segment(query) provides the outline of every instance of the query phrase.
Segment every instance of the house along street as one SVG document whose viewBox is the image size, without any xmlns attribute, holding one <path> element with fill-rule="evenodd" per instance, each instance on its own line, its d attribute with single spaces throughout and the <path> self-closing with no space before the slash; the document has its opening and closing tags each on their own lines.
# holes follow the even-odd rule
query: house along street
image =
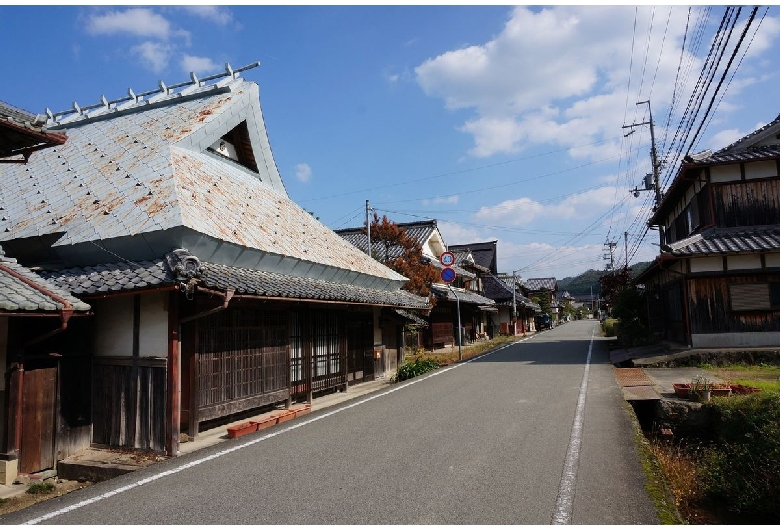
<svg viewBox="0 0 780 530">
<path fill-rule="evenodd" d="M 385 391 L 169 461 L 37 505 L 5 517 L 2 523 L 88 524 L 652 524 L 658 523 L 634 445 L 632 427 L 607 357 L 606 343 L 596 335 L 597 321 L 574 321 L 476 358 L 391 387 Z"/>
</svg>

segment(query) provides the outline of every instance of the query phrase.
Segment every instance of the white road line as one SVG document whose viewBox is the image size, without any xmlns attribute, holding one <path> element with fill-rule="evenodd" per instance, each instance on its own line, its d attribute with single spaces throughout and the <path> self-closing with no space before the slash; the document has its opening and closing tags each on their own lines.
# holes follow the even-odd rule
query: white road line
<svg viewBox="0 0 780 530">
<path fill-rule="evenodd" d="M 37 524 L 119 494 L 168 476 L 176 474 L 182 471 L 213 460 L 231 453 L 304 426 L 366 403 L 378 398 L 383 397 L 436 376 L 458 368 L 474 361 L 487 357 L 512 345 L 527 341 L 532 337 L 527 337 L 522 340 L 507 344 L 482 355 L 437 371 L 424 377 L 416 378 L 406 383 L 386 391 L 377 394 L 373 394 L 366 398 L 315 417 L 270 433 L 266 435 L 215 453 L 206 457 L 201 458 L 102 494 L 24 522 L 23 524 Z"/>
<path fill-rule="evenodd" d="M 554 513 L 550 524 L 570 524 L 572 513 L 580 451 L 584 420 L 584 412 L 592 353 L 595 331 L 595 326 L 592 333 L 576 408 L 576 412 L 565 462 Z"/>
</svg>

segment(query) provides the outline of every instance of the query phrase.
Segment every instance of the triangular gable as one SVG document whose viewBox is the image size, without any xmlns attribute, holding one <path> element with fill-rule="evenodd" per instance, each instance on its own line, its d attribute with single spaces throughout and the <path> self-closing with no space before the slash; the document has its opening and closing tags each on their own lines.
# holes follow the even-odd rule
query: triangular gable
<svg viewBox="0 0 780 530">
<path fill-rule="evenodd" d="M 780 114 L 772 122 L 752 132 L 726 147 L 718 151 L 716 154 L 724 154 L 752 147 L 759 147 L 780 144 L 779 138 L 780 134 Z"/>
</svg>

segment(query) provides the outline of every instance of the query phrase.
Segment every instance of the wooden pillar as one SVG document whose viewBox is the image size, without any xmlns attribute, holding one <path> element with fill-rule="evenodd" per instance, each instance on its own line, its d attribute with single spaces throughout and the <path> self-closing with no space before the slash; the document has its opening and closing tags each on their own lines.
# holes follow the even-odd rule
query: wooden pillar
<svg viewBox="0 0 780 530">
<path fill-rule="evenodd" d="M 178 290 L 169 291 L 168 318 L 168 340 L 166 400 L 166 453 L 170 456 L 177 456 L 179 451 L 180 435 L 180 382 L 179 301 L 180 294 Z"/>
<path fill-rule="evenodd" d="M 18 363 L 15 369 L 11 372 L 8 383 L 8 410 L 6 440 L 6 446 L 4 450 L 6 457 L 10 459 L 13 457 L 18 458 L 21 444 L 21 434 L 22 404 L 24 371 L 22 363 Z"/>
</svg>

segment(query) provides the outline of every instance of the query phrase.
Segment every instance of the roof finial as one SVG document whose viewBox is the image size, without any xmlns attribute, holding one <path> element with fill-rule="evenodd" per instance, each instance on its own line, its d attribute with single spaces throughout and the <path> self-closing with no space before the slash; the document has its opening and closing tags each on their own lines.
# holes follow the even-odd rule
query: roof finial
<svg viewBox="0 0 780 530">
<path fill-rule="evenodd" d="M 190 75 L 191 79 L 194 84 L 198 87 L 200 87 L 200 82 L 197 77 L 195 73 L 192 71 L 191 70 Z"/>
<path fill-rule="evenodd" d="M 159 80 L 159 84 L 160 90 L 163 94 L 168 95 L 168 89 L 163 80 Z"/>
<path fill-rule="evenodd" d="M 227 73 L 231 78 L 235 79 L 235 75 L 233 70 L 229 63 L 225 63 L 225 69 Z"/>
</svg>

